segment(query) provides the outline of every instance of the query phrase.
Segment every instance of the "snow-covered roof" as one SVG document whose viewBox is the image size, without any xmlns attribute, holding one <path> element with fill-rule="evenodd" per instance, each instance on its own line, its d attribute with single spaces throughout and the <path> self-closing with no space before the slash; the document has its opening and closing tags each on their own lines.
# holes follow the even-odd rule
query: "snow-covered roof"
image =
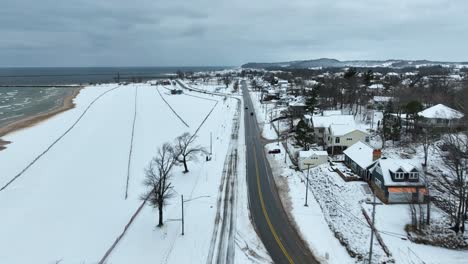
<svg viewBox="0 0 468 264">
<path fill-rule="evenodd" d="M 314 127 L 325 128 L 327 128 L 334 124 L 335 125 L 347 125 L 355 127 L 356 125 L 353 115 L 335 115 L 331 116 L 312 116 L 312 122 Z"/>
<path fill-rule="evenodd" d="M 344 151 L 342 152 L 362 168 L 366 168 L 374 162 L 373 159 L 373 153 L 374 149 L 368 145 L 364 143 L 359 141 L 348 148 Z"/>
<path fill-rule="evenodd" d="M 308 151 L 299 151 L 299 157 L 302 158 L 306 158 L 311 157 L 316 155 L 317 156 L 328 156 L 328 155 L 327 151 L 320 151 L 314 150 L 310 150 Z"/>
<path fill-rule="evenodd" d="M 393 100 L 393 97 L 383 96 L 374 96 L 373 99 L 374 102 L 388 102 Z"/>
<path fill-rule="evenodd" d="M 342 115 L 342 111 L 340 110 L 324 110 L 323 112 L 323 116 L 329 116 L 338 115 Z"/>
<path fill-rule="evenodd" d="M 354 126 L 337 124 L 333 124 L 329 126 L 330 132 L 331 135 L 336 136 L 343 136 L 357 130 L 362 132 L 365 133 L 365 132 L 359 129 L 358 129 Z"/>
<path fill-rule="evenodd" d="M 389 72 L 385 75 L 390 76 L 399 76 L 399 74 L 395 72 Z"/>
<path fill-rule="evenodd" d="M 420 167 L 414 163 L 415 161 L 407 159 L 398 159 L 386 158 L 382 158 L 377 161 L 381 168 L 376 167 L 377 170 L 381 169 L 380 173 L 382 174 L 385 182 L 385 186 L 420 186 L 425 185 L 424 179 L 420 173 L 419 182 L 410 182 L 406 181 L 402 182 L 394 182 L 391 177 L 390 172 L 397 172 L 400 168 L 403 172 L 407 173 L 411 172 L 415 170 L 419 172 L 421 171 Z"/>
<path fill-rule="evenodd" d="M 407 114 L 402 114 L 394 113 L 389 114 L 396 117 L 399 117 L 403 119 L 406 119 L 407 118 Z"/>
<path fill-rule="evenodd" d="M 384 88 L 383 84 L 373 84 L 369 86 L 369 89 L 384 89 Z"/>
<path fill-rule="evenodd" d="M 442 104 L 438 104 L 438 105 L 433 106 L 422 111 L 418 113 L 418 115 L 426 118 L 435 119 L 433 118 L 442 119 L 450 119 L 448 120 L 455 119 L 459 119 L 464 117 L 464 114 L 456 110 L 446 106 Z"/>
</svg>

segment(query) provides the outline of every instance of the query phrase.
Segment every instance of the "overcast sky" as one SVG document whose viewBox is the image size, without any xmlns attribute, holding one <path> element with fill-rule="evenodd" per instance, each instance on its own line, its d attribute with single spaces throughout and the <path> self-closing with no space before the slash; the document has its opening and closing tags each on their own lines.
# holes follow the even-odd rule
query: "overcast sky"
<svg viewBox="0 0 468 264">
<path fill-rule="evenodd" d="M 19 66 L 167 66 L 228 65 L 237 66 L 250 61 L 267 62 L 328 57 L 342 60 L 357 59 L 388 59 L 393 58 L 468 61 L 468 1 L 463 0 L 236 0 L 73 0 L 3 0 L 0 9 L 0 67 Z"/>
</svg>

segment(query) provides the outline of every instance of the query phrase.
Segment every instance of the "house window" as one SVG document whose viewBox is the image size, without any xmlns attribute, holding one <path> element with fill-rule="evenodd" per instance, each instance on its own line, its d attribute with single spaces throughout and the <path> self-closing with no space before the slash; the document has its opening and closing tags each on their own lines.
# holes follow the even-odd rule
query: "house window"
<svg viewBox="0 0 468 264">
<path fill-rule="evenodd" d="M 400 180 L 404 179 L 404 173 L 400 172 L 396 172 L 394 177 L 396 178 L 394 179 Z"/>
<path fill-rule="evenodd" d="M 319 131 L 319 133 L 324 133 L 324 128 L 320 128 Z"/>
<path fill-rule="evenodd" d="M 412 180 L 417 179 L 418 179 L 418 175 L 419 176 L 417 172 L 413 172 L 409 174 L 409 179 L 414 179 Z"/>
<path fill-rule="evenodd" d="M 376 178 L 374 178 L 376 184 L 380 189 L 382 186 L 382 184 L 380 180 Z"/>
<path fill-rule="evenodd" d="M 348 141 L 352 141 L 354 139 L 350 138 L 345 139 Z"/>
<path fill-rule="evenodd" d="M 336 137 L 335 139 L 335 143 L 340 143 L 340 137 Z"/>
</svg>

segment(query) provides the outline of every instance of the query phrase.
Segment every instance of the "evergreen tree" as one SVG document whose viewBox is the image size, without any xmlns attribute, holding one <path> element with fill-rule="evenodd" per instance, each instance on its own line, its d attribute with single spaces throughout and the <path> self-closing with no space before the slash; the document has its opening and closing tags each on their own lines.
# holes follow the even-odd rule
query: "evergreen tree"
<svg viewBox="0 0 468 264">
<path fill-rule="evenodd" d="M 311 90 L 307 91 L 305 97 L 306 110 L 312 113 L 317 103 L 318 91 L 318 87 L 314 86 Z"/>
<path fill-rule="evenodd" d="M 296 128 L 296 132 L 294 138 L 297 144 L 303 148 L 305 150 L 309 150 L 309 146 L 313 143 L 313 135 L 312 131 L 308 125 L 302 120 L 300 120 Z"/>
</svg>

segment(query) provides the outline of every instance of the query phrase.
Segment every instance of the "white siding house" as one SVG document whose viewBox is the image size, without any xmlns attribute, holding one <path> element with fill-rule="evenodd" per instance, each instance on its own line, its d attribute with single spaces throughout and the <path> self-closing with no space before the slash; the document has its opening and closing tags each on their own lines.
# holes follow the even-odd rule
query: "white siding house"
<svg viewBox="0 0 468 264">
<path fill-rule="evenodd" d="M 308 168 L 308 165 L 310 168 L 326 163 L 328 160 L 328 153 L 325 151 L 317 151 L 312 150 L 308 151 L 299 151 L 298 160 L 298 165 L 300 170 L 304 170 Z"/>
<path fill-rule="evenodd" d="M 334 154 L 337 149 L 340 151 L 344 150 L 356 143 L 360 141 L 369 142 L 369 136 L 366 132 L 349 125 L 330 125 L 328 129 L 326 130 L 325 135 L 325 145 L 328 150 Z"/>
<path fill-rule="evenodd" d="M 321 115 L 317 116 L 305 116 L 310 119 L 306 120 L 309 126 L 314 129 L 314 134 L 316 141 L 323 143 L 327 142 L 326 141 L 326 130 L 332 125 L 346 125 L 354 127 L 356 126 L 355 120 L 353 115 L 336 115 L 324 116 Z"/>
</svg>

